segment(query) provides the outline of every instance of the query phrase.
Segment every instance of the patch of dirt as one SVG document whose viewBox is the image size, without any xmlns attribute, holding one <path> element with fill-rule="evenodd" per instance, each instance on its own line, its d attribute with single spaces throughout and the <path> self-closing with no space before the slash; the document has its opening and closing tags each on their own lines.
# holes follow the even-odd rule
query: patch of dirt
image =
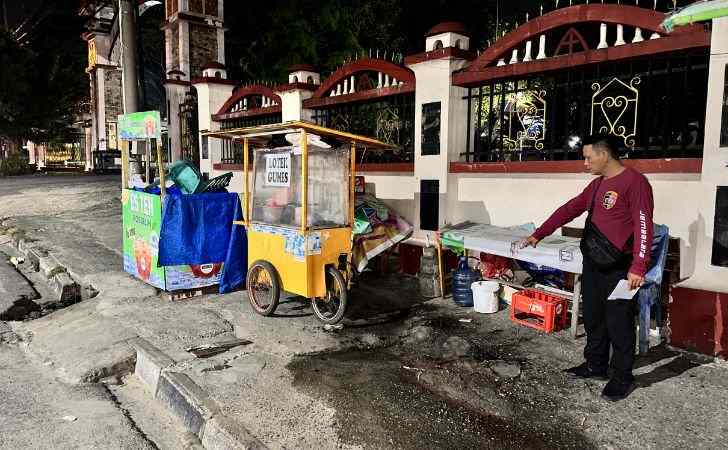
<svg viewBox="0 0 728 450">
<path fill-rule="evenodd" d="M 396 448 L 407 449 L 430 448 L 592 448 L 596 446 L 580 430 L 581 426 L 567 414 L 568 405 L 562 401 L 570 385 L 561 373 L 521 354 L 518 347 L 530 338 L 503 333 L 500 329 L 483 329 L 470 322 L 461 322 L 458 313 L 443 314 L 431 304 L 415 306 L 413 315 L 395 327 L 371 327 L 367 330 L 346 328 L 340 332 L 343 337 L 356 337 L 365 332 L 379 338 L 381 345 L 297 357 L 288 367 L 294 375 L 294 386 L 309 395 L 323 399 L 336 410 L 338 433 L 344 442 L 369 448 Z"/>
<path fill-rule="evenodd" d="M 335 409 L 339 435 L 343 441 L 366 448 L 397 448 L 401 449 L 442 448 L 475 449 L 492 448 L 537 449 L 570 448 L 586 449 L 594 447 L 586 438 L 563 422 L 549 419 L 546 412 L 552 410 L 542 403 L 536 408 L 529 408 L 502 392 L 512 389 L 488 376 L 476 360 L 461 360 L 450 362 L 416 358 L 408 352 L 397 354 L 402 348 L 383 351 L 350 350 L 299 357 L 287 367 L 294 373 L 294 386 L 310 395 L 322 398 Z"/>
</svg>

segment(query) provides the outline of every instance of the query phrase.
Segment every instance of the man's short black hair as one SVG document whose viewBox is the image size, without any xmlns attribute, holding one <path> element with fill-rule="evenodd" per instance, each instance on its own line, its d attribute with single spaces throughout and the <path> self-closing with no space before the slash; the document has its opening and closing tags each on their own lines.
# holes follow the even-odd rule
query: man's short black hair
<svg viewBox="0 0 728 450">
<path fill-rule="evenodd" d="M 605 134 L 594 134 L 586 137 L 582 142 L 582 146 L 592 145 L 595 148 L 609 152 L 614 159 L 620 159 L 620 140 L 615 137 L 616 136 Z"/>
</svg>

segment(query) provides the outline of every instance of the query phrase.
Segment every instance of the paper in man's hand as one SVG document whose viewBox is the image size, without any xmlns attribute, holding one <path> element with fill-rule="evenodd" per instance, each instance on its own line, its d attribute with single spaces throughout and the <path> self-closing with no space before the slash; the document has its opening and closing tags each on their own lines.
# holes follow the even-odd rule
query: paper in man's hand
<svg viewBox="0 0 728 450">
<path fill-rule="evenodd" d="M 618 283 L 613 291 L 608 298 L 608 300 L 621 299 L 632 299 L 636 293 L 640 288 L 630 290 L 628 280 L 622 278 Z"/>
</svg>

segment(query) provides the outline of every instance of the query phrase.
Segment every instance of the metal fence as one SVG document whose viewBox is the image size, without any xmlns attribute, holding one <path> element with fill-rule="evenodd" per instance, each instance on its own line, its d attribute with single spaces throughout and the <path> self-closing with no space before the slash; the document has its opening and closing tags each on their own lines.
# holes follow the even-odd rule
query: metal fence
<svg viewBox="0 0 728 450">
<path fill-rule="evenodd" d="M 581 159 L 581 153 L 572 145 L 576 138 L 595 133 L 606 133 L 619 137 L 627 158 L 702 157 L 708 70 L 708 49 L 700 49 L 615 63 L 609 62 L 558 71 L 521 79 L 496 80 L 468 90 L 468 107 L 466 151 L 460 154 L 468 162 Z"/>
<path fill-rule="evenodd" d="M 280 112 L 266 115 L 226 120 L 221 122 L 221 129 L 225 130 L 270 124 L 280 123 L 282 119 Z M 228 164 L 243 164 L 243 145 L 241 141 L 222 140 L 221 163 Z"/>
<path fill-rule="evenodd" d="M 366 152 L 358 158 L 358 162 L 371 163 L 410 162 L 414 161 L 414 94 L 402 94 L 373 101 L 341 104 L 317 110 L 313 117 L 315 123 L 327 127 L 375 138 L 387 143 L 395 145 L 397 149 L 393 152 L 384 152 L 372 151 Z"/>
</svg>

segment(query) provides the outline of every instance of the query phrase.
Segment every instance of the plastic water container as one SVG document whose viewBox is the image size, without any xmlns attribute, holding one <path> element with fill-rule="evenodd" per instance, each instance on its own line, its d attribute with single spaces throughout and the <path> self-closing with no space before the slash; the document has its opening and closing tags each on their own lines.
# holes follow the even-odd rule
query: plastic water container
<svg viewBox="0 0 728 450">
<path fill-rule="evenodd" d="M 454 271 L 452 279 L 452 295 L 454 303 L 459 306 L 466 307 L 473 307 L 473 295 L 471 287 L 473 283 L 481 278 L 480 274 L 477 270 L 471 269 L 468 265 L 466 257 L 460 257 L 459 263 L 457 269 Z"/>
<path fill-rule="evenodd" d="M 472 283 L 471 288 L 473 293 L 474 307 L 474 311 L 481 313 L 494 313 L 498 312 L 499 306 L 499 301 L 498 292 L 500 288 L 500 283 L 493 281 L 479 281 Z"/>
</svg>

